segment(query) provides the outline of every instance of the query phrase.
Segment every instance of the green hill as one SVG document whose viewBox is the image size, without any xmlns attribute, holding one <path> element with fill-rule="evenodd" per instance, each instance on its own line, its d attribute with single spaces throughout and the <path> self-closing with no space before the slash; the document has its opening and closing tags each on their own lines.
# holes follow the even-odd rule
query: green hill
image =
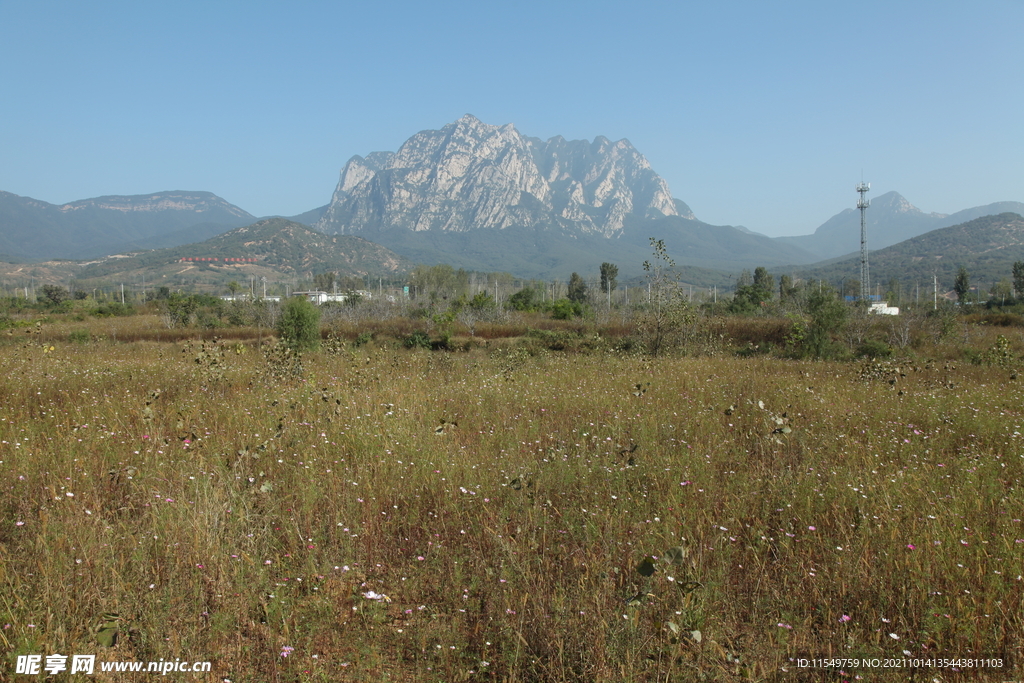
<svg viewBox="0 0 1024 683">
<path fill-rule="evenodd" d="M 938 279 L 940 289 L 951 290 L 958 268 L 964 266 L 970 274 L 972 282 L 987 286 L 1003 278 L 1011 277 L 1013 262 L 1024 261 L 1024 217 L 1014 213 L 1003 213 L 979 218 L 958 225 L 932 231 L 885 248 L 869 253 L 870 278 L 872 283 L 884 284 L 894 277 L 905 287 L 918 283 L 930 283 L 935 275 Z M 855 279 L 859 277 L 860 260 L 859 255 L 821 263 L 811 267 L 794 267 L 772 270 L 778 273 L 793 273 L 806 279 L 821 279 L 837 283 L 843 279 Z"/>
<path fill-rule="evenodd" d="M 241 282 L 266 277 L 269 282 L 292 282 L 311 279 L 315 273 L 336 272 L 342 277 L 394 278 L 402 276 L 413 264 L 383 247 L 354 236 L 328 236 L 284 218 L 271 218 L 238 228 L 199 243 L 133 254 L 109 257 L 79 265 L 75 278 L 81 282 L 138 282 L 144 278 L 151 285 L 177 287 L 218 287 L 234 280 Z"/>
</svg>

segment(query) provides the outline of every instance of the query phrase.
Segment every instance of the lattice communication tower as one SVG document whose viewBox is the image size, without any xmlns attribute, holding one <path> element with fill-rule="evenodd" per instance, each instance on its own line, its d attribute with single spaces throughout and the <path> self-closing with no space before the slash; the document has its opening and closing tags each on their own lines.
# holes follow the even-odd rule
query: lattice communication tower
<svg viewBox="0 0 1024 683">
<path fill-rule="evenodd" d="M 865 196 L 870 189 L 870 183 L 865 183 L 861 182 L 856 187 L 856 191 L 861 195 L 856 206 L 860 210 L 861 222 L 861 258 L 860 281 L 860 299 L 866 301 L 869 299 L 870 291 L 869 272 L 866 227 L 866 210 L 869 206 L 870 202 Z"/>
</svg>

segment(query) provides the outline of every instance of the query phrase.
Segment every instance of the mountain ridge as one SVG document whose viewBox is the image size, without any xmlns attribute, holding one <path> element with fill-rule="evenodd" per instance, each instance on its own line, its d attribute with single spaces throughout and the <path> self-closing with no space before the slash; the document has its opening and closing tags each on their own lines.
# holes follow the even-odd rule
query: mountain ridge
<svg viewBox="0 0 1024 683">
<path fill-rule="evenodd" d="M 973 281 L 988 284 L 1001 279 L 1011 277 L 1013 263 L 1024 260 L 1024 217 L 1016 213 L 1006 212 L 1000 214 L 983 216 L 955 225 L 937 229 L 871 252 L 869 258 L 871 284 L 884 284 L 893 278 L 905 282 L 931 282 L 933 277 L 937 277 L 941 287 L 951 288 L 959 266 L 967 267 Z M 794 267 L 792 272 L 809 279 L 823 279 L 835 282 L 842 278 L 851 279 L 859 275 L 859 256 L 853 255 L 802 268 Z M 791 272 L 787 269 L 774 269 L 781 272 Z"/>
<path fill-rule="evenodd" d="M 97 257 L 123 250 L 169 233 L 203 224 L 219 225 L 222 231 L 256 220 L 254 216 L 210 192 L 177 190 L 134 195 L 107 195 L 58 205 L 31 198 L 0 191 L 0 251 L 21 259 L 56 258 L 80 259 Z"/>
<path fill-rule="evenodd" d="M 957 225 L 982 216 L 1006 213 L 1024 213 L 1024 203 L 1007 201 L 965 209 L 952 214 L 926 213 L 915 206 L 896 191 L 889 191 L 872 199 L 866 213 L 868 249 L 873 250 L 881 249 L 931 231 Z M 847 208 L 831 217 L 817 228 L 814 233 L 807 235 L 776 237 L 778 241 L 802 248 L 823 260 L 844 256 L 860 250 L 860 215 L 857 209 Z"/>
<path fill-rule="evenodd" d="M 468 114 L 438 130 L 421 131 L 404 142 L 396 153 L 376 152 L 367 157 L 353 156 L 345 165 L 326 214 L 314 227 L 329 233 L 353 234 L 399 228 L 456 232 L 486 228 L 533 227 L 543 223 L 611 237 L 621 233 L 626 215 L 676 215 L 676 206 L 666 183 L 653 170 L 645 158 L 625 139 L 613 143 L 601 135 L 593 141 L 568 141 L 557 135 L 546 142 L 520 134 L 511 123 L 493 127 Z"/>
</svg>

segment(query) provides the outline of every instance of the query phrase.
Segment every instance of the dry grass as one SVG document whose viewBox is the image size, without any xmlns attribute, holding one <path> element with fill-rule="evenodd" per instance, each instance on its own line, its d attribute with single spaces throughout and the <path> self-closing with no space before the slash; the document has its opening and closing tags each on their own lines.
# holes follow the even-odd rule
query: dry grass
<svg viewBox="0 0 1024 683">
<path fill-rule="evenodd" d="M 956 363 L 830 364 L 755 358 L 650 359 L 602 351 L 583 354 L 521 353 L 514 347 L 456 354 L 368 347 L 304 358 L 304 377 L 273 381 L 261 354 L 243 344 L 69 343 L 44 329 L 0 346 L 0 498 L 0 618 L 8 653 L 97 653 L 102 660 L 178 658 L 213 661 L 216 681 L 568 681 L 841 680 L 794 668 L 797 656 L 1003 656 L 1016 667 L 978 680 L 1019 680 L 1024 629 L 1023 393 L 1010 368 Z M 860 671 L 869 680 L 959 680 L 953 671 Z M 111 651 L 96 644 L 94 628 L 105 611 L 122 615 L 120 641 Z M 680 545 L 689 555 L 673 563 L 666 552 Z M 698 643 L 675 632 L 701 631 Z M 653 576 L 637 569 L 653 557 Z"/>
</svg>

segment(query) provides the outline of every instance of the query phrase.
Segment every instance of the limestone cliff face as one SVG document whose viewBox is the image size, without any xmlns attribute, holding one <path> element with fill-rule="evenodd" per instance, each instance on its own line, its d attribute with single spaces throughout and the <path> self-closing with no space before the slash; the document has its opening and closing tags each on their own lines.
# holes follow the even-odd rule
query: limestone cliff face
<svg viewBox="0 0 1024 683">
<path fill-rule="evenodd" d="M 315 227 L 328 233 L 353 234 L 397 228 L 415 231 L 463 232 L 480 228 L 502 229 L 514 226 L 552 226 L 610 237 L 620 236 L 627 217 L 655 218 L 680 214 L 665 181 L 655 173 L 645 158 L 626 139 L 614 143 L 602 137 L 589 141 L 567 141 L 559 136 L 546 141 L 523 136 L 511 124 L 493 127 L 467 115 L 439 130 L 418 132 L 395 153 L 379 152 L 349 160 L 342 172 L 330 206 Z"/>
</svg>

